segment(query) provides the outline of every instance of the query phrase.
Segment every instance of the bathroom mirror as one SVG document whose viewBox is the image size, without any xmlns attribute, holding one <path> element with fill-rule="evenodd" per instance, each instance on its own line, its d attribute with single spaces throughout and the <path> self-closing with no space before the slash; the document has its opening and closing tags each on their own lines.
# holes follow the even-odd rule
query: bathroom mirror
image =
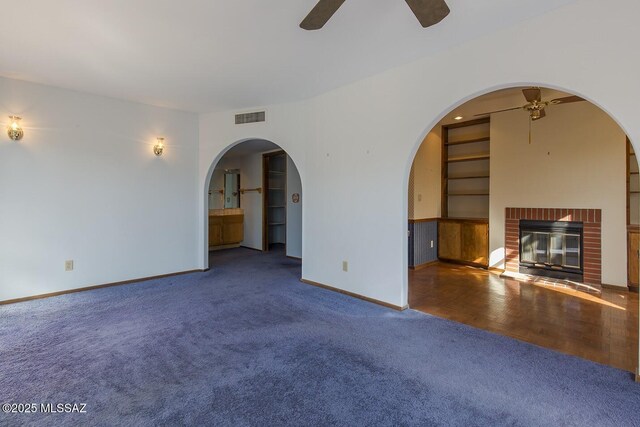
<svg viewBox="0 0 640 427">
<path fill-rule="evenodd" d="M 237 169 L 226 169 L 224 175 L 224 208 L 240 208 L 240 171 Z"/>
</svg>

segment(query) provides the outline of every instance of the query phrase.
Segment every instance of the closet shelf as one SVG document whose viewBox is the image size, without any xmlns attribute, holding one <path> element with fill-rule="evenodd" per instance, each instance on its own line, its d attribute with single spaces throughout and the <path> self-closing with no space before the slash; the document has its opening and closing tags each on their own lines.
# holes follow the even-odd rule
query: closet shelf
<svg viewBox="0 0 640 427">
<path fill-rule="evenodd" d="M 448 158 L 446 161 L 447 163 L 464 162 L 482 160 L 487 160 L 491 157 L 490 156 L 489 154 L 482 154 L 480 155 L 465 156 L 463 157 Z"/>
<path fill-rule="evenodd" d="M 481 137 L 483 138 L 478 138 L 465 140 L 457 141 L 451 141 L 444 145 L 450 146 L 467 144 L 484 142 L 488 142 L 490 141 L 490 137 Z"/>
<path fill-rule="evenodd" d="M 489 196 L 489 193 L 470 193 L 466 192 L 468 193 L 447 193 L 448 196 Z"/>
<path fill-rule="evenodd" d="M 467 176 L 449 177 L 446 179 L 451 180 L 457 180 L 476 179 L 487 179 L 491 177 L 488 175 L 474 175 L 472 176 Z"/>
</svg>

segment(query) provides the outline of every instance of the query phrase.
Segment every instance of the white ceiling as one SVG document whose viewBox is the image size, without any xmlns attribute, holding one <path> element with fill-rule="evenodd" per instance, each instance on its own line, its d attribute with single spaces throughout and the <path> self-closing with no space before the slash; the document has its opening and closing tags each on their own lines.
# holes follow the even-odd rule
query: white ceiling
<svg viewBox="0 0 640 427">
<path fill-rule="evenodd" d="M 314 0 L 0 0 L 4 14 L 3 24 L 0 28 L 0 75 L 13 78 L 151 104 L 198 112 L 246 108 L 303 99 L 436 52 L 469 39 L 507 27 L 576 0 L 447 0 L 452 12 L 442 23 L 428 29 L 421 28 L 404 0 L 347 0 L 322 30 L 308 33 L 297 26 L 315 4 Z"/>
</svg>

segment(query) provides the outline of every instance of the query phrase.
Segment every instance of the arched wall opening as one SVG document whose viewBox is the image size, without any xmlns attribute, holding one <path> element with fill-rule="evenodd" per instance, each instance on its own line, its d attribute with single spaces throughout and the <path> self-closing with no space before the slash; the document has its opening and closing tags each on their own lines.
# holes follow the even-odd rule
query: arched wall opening
<svg viewBox="0 0 640 427">
<path fill-rule="evenodd" d="M 572 281 L 586 283 L 595 293 L 603 285 L 619 286 L 615 291 L 626 291 L 626 286 L 638 286 L 637 260 L 634 270 L 630 244 L 639 222 L 638 178 L 637 160 L 626 151 L 634 149 L 620 125 L 605 111 L 585 97 L 578 95 L 583 100 L 569 99 L 575 93 L 546 85 L 542 87 L 542 102 L 562 98 L 568 102 L 546 105 L 542 118 L 531 122 L 531 144 L 529 140 L 530 112 L 522 108 L 528 101 L 523 97 L 522 89 L 541 86 L 516 84 L 493 88 L 464 99 L 442 113 L 433 123 L 413 152 L 406 172 L 407 216 L 408 228 L 406 266 L 419 268 L 432 262 L 451 261 L 520 274 L 522 242 L 518 226 L 522 221 L 567 220 L 586 224 L 580 241 L 581 277 Z M 635 341 L 633 362 L 626 361 L 625 369 L 633 370 L 637 365 L 637 322 L 629 321 L 630 339 Z M 416 275 L 411 271 L 407 275 L 406 290 L 410 307 L 419 309 L 412 297 L 412 280 Z M 474 236 L 486 236 L 485 250 L 480 253 L 475 249 Z M 459 266 L 456 271 L 463 276 L 473 270 Z M 441 239 L 447 231 L 456 238 Z M 457 125 L 470 120 L 469 127 Z M 530 210 L 516 213 L 516 207 Z M 480 114 L 505 109 L 495 114 Z"/>
<path fill-rule="evenodd" d="M 210 267 L 210 255 L 215 256 L 216 250 L 240 247 L 261 251 L 279 250 L 289 258 L 302 259 L 302 182 L 297 166 L 289 154 L 278 145 L 266 139 L 258 138 L 245 138 L 234 143 L 221 150 L 209 167 L 204 186 L 205 211 L 203 256 L 205 261 L 205 269 Z"/>
</svg>

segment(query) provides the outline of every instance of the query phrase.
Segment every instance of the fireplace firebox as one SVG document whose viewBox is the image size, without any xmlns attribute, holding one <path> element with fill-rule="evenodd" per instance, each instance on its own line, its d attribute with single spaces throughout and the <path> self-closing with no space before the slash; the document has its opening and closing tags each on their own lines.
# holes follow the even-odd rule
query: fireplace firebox
<svg viewBox="0 0 640 427">
<path fill-rule="evenodd" d="M 519 273 L 582 282 L 584 269 L 583 260 L 583 222 L 559 221 L 520 220 L 519 225 L 520 242 Z"/>
</svg>

